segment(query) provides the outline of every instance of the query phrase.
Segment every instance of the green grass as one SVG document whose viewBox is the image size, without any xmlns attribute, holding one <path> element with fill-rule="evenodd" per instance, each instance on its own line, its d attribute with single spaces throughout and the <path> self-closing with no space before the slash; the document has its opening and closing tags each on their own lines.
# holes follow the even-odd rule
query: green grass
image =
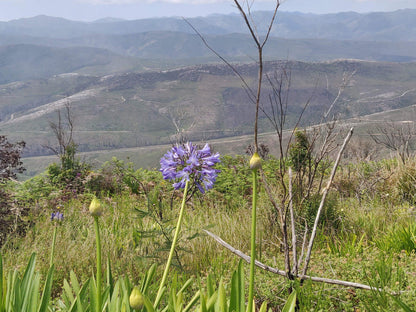
<svg viewBox="0 0 416 312">
<path fill-rule="evenodd" d="M 340 170 L 338 189 L 331 190 L 331 203 L 336 203 L 326 218 L 334 218 L 338 222 L 326 222 L 321 226 L 313 252 L 309 275 L 363 283 L 393 292 L 401 291 L 400 300 L 413 309 L 416 304 L 416 254 L 414 250 L 414 217 L 410 206 L 395 189 L 399 186 L 398 179 L 392 176 L 388 180 L 377 179 L 379 175 L 397 171 L 397 164 L 383 161 L 366 172 L 366 180 L 378 180 L 377 190 L 389 189 L 391 195 L 386 200 L 382 192 L 357 198 L 354 194 L 348 198 L 340 187 L 358 187 L 356 183 L 345 183 L 346 178 Z M 100 220 L 103 262 L 110 261 L 114 278 L 126 277 L 134 284 L 138 283 L 147 269 L 154 263 L 159 266 L 154 280 L 159 280 L 168 254 L 182 195 L 176 191 L 173 197 L 171 186 L 160 178 L 160 173 L 145 170 L 137 171 L 124 167 L 122 176 L 116 175 L 116 171 L 106 171 L 120 186 L 118 193 L 111 194 L 102 189 L 101 199 L 105 212 Z M 2 249 L 5 272 L 16 269 L 22 271 L 34 251 L 37 255 L 36 269 L 45 277 L 49 269 L 49 257 L 54 225 L 49 219 L 51 213 L 59 206 L 65 217 L 64 221 L 57 227 L 52 295 L 55 301 L 61 296 L 64 279 L 69 280 L 72 270 L 81 284 L 87 281 L 94 270 L 95 260 L 95 241 L 93 221 L 88 212 L 91 194 L 78 194 L 76 198 L 66 201 L 59 190 L 51 191 L 43 188 L 44 195 L 40 197 L 33 181 L 22 185 L 19 195 L 20 201 L 25 200 L 29 209 L 27 228 L 25 235 L 12 235 Z M 242 167 L 241 159 L 235 159 L 236 171 L 223 169 L 215 189 L 203 196 L 195 196 L 187 205 L 176 251 L 172 264 L 180 285 L 192 276 L 205 286 L 207 276 L 211 274 L 217 283 L 222 278 L 228 283 L 239 259 L 203 233 L 202 229 L 208 229 L 242 252 L 250 254 L 250 192 L 246 193 L 244 183 L 237 189 L 229 188 L 225 182 L 229 179 L 244 180 L 249 172 Z M 362 290 L 306 281 L 302 284 L 290 284 L 278 275 L 256 269 L 255 297 L 259 303 L 267 301 L 274 312 L 282 309 L 288 297 L 288 289 L 292 287 L 297 290 L 297 299 L 302 311 L 395 311 L 399 308 L 395 300 L 383 292 Z M 271 267 L 282 269 L 284 258 L 280 243 L 280 234 L 269 202 L 260 185 L 257 232 L 258 259 Z M 133 193 L 123 177 L 134 174 L 146 188 L 147 197 L 141 187 Z M 361 177 L 363 164 L 351 166 L 349 173 L 350 182 Z M 244 275 L 248 282 L 248 265 L 243 265 Z M 195 284 L 185 296 L 190 296 L 195 289 Z M 173 274 L 168 276 L 168 284 L 172 282 Z M 224 196 L 223 192 L 231 192 L 231 196 Z"/>
</svg>

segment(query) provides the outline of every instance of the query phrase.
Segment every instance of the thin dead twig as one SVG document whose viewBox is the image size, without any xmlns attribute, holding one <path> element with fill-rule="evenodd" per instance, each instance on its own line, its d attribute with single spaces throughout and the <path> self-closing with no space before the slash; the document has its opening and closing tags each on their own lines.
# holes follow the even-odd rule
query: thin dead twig
<svg viewBox="0 0 416 312">
<path fill-rule="evenodd" d="M 308 248 L 307 253 L 305 258 L 304 267 L 302 272 L 302 276 L 305 276 L 307 271 L 310 260 L 312 249 L 316 235 L 317 228 L 326 198 L 328 192 L 331 186 L 338 166 L 343 152 L 351 137 L 353 133 L 353 128 L 351 128 L 346 137 L 340 150 L 338 154 L 335 162 L 329 179 L 326 187 L 324 188 L 321 200 L 316 216 Z"/>
<path fill-rule="evenodd" d="M 293 205 L 293 201 L 292 182 L 293 176 L 291 167 L 289 167 L 289 207 L 291 223 L 292 241 L 293 261 L 293 271 L 292 269 L 293 274 L 297 275 L 298 271 L 298 267 L 297 262 L 298 264 L 297 255 L 297 241 L 296 236 L 295 221 Z"/>
</svg>

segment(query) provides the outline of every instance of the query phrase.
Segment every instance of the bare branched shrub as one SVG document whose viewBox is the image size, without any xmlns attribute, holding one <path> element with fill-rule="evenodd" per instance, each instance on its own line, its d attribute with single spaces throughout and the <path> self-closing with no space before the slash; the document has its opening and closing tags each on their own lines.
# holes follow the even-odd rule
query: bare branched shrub
<svg viewBox="0 0 416 312">
<path fill-rule="evenodd" d="M 369 134 L 373 141 L 378 145 L 380 145 L 396 153 L 404 164 L 409 158 L 411 154 L 411 146 L 412 140 L 416 134 L 416 130 L 413 122 L 404 122 L 396 123 L 391 121 L 383 124 L 383 126 L 377 126 L 375 132 L 370 132 Z"/>
</svg>

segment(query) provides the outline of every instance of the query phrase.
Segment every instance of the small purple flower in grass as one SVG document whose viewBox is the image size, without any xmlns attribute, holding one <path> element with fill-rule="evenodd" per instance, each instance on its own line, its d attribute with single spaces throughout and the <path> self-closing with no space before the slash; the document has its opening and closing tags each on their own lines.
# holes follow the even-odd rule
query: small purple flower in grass
<svg viewBox="0 0 416 312">
<path fill-rule="evenodd" d="M 64 218 L 63 213 L 62 213 L 58 211 L 57 212 L 53 212 L 51 215 L 51 221 L 55 221 L 53 220 L 59 221 L 63 221 Z"/>
<path fill-rule="evenodd" d="M 221 170 L 214 169 L 213 166 L 220 161 L 220 157 L 219 153 L 212 154 L 209 145 L 207 144 L 201 149 L 199 149 L 190 142 L 180 145 L 176 145 L 163 156 L 160 161 L 162 174 L 164 179 L 174 181 L 173 186 L 175 189 L 184 188 L 187 181 L 191 181 L 200 191 L 202 193 L 212 188 L 217 178 L 217 173 Z"/>
</svg>

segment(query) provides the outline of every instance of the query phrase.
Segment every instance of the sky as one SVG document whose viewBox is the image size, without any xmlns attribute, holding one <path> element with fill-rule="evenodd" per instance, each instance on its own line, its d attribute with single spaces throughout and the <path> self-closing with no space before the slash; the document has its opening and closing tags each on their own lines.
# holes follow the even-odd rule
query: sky
<svg viewBox="0 0 416 312">
<path fill-rule="evenodd" d="M 238 13 L 232 0 L 0 0 L 0 21 L 4 21 L 41 15 L 46 15 L 81 21 L 92 21 L 102 18 L 111 17 L 131 20 L 154 17 L 179 16 L 188 17 L 203 16 L 216 13 Z M 416 9 L 416 0 L 283 0 L 279 9 L 283 11 L 294 11 L 308 13 L 332 13 L 350 11 L 360 12 L 391 11 L 407 8 Z M 271 0 L 255 0 L 253 10 L 271 10 L 275 2 Z"/>
</svg>

